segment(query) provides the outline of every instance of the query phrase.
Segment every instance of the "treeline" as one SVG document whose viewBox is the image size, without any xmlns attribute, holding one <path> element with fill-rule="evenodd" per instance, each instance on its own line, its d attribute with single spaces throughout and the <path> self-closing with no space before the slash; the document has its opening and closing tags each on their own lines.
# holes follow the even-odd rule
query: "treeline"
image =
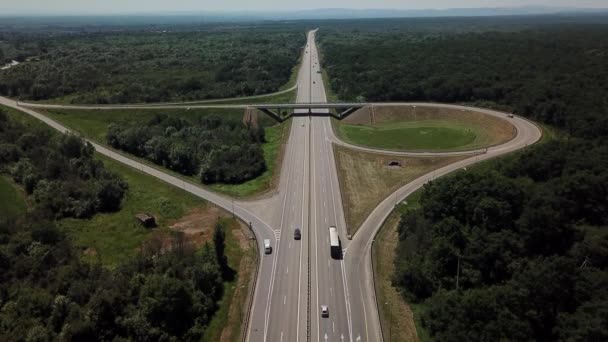
<svg viewBox="0 0 608 342">
<path fill-rule="evenodd" d="M 90 143 L 84 143 L 82 139 L 74 135 L 53 135 L 47 127 L 31 128 L 17 121 L 10 119 L 6 113 L 0 110 L 0 172 L 7 173 L 18 183 L 24 186 L 25 191 L 33 196 L 37 210 L 49 213 L 58 218 L 67 217 L 83 218 L 90 217 L 98 212 L 110 212 L 119 210 L 128 185 L 120 176 L 105 169 L 102 162 L 93 158 L 94 148 Z"/>
<path fill-rule="evenodd" d="M 331 89 L 343 100 L 392 101 L 419 101 L 469 103 L 512 110 L 519 114 L 563 128 L 578 136 L 595 136 L 608 133 L 608 111 L 604 99 L 608 97 L 608 69 L 605 64 L 608 53 L 608 25 L 587 24 L 549 25 L 533 27 L 528 23 L 528 29 L 511 32 L 479 32 L 451 33 L 447 31 L 419 32 L 410 27 L 399 28 L 377 24 L 375 29 L 364 31 L 337 29 L 320 31 L 321 48 L 324 56 L 323 64 L 329 75 Z"/>
<path fill-rule="evenodd" d="M 244 126 L 240 121 L 229 120 L 213 115 L 201 117 L 194 122 L 168 115 L 156 115 L 147 122 L 136 124 L 130 127 L 126 127 L 113 124 L 109 126 L 107 136 L 108 144 L 188 176 L 197 175 L 204 184 L 218 183 L 238 184 L 261 175 L 267 169 L 261 144 L 266 141 L 263 127 L 256 128 Z"/>
<path fill-rule="evenodd" d="M 54 340 L 73 341 L 153 341 L 200 340 L 216 310 L 223 291 L 224 255 L 220 255 L 224 249 L 224 227 L 218 224 L 214 238 L 215 245 L 208 243 L 198 252 L 190 248 L 176 235 L 169 251 L 162 252 L 152 246 L 146 246 L 136 258 L 113 270 L 79 260 L 80 253 L 52 222 L 43 217 L 30 215 L 15 222 L 0 222 L 0 341 L 50 341 Z"/>
<path fill-rule="evenodd" d="M 184 240 L 183 235 L 175 233 L 168 244 L 159 244 L 154 239 L 144 244 L 136 258 L 114 269 L 108 269 L 97 263 L 80 261 L 82 251 L 72 246 L 70 240 L 56 225 L 57 220 L 64 217 L 89 217 L 97 211 L 118 210 L 128 185 L 118 176 L 106 170 L 100 162 L 92 158 L 93 147 L 72 135 L 63 136 L 50 131 L 49 127 L 23 124 L 0 111 L 0 171 L 10 173 L 26 190 L 29 203 L 35 203 L 26 214 L 10 218 L 0 217 L 0 340 L 5 341 L 156 341 L 201 340 L 218 307 L 218 302 L 223 296 L 223 282 L 234 277 L 234 270 L 229 268 L 225 254 L 226 222 L 221 221 L 216 225 L 212 243 L 206 243 L 201 250 L 196 250 Z"/>
<path fill-rule="evenodd" d="M 0 33 L 0 60 L 8 60 L 28 61 L 16 67 L 0 71 L 0 94 L 25 100 L 45 100 L 54 99 L 74 103 L 129 103 L 191 100 L 257 95 L 276 91 L 289 80 L 293 68 L 297 63 L 300 51 L 305 42 L 305 32 L 287 28 L 279 29 L 272 27 L 266 29 L 258 27 L 248 30 L 231 27 L 204 27 L 187 32 L 159 30 L 149 31 L 110 31 L 49 34 L 44 32 L 14 33 Z"/>
</svg>

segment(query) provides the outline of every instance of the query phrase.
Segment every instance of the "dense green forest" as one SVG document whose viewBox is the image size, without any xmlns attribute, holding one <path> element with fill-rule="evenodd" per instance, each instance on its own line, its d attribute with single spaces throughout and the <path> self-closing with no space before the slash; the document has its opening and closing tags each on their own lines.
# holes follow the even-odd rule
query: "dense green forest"
<svg viewBox="0 0 608 342">
<path fill-rule="evenodd" d="M 239 121 L 229 120 L 214 115 L 202 117 L 193 122 L 184 119 L 166 115 L 156 115 L 147 122 L 139 123 L 128 127 L 111 124 L 108 129 L 107 140 L 109 145 L 124 150 L 137 156 L 145 158 L 185 175 L 198 175 L 201 181 L 206 184 L 218 183 L 237 184 L 255 178 L 263 173 L 267 169 L 261 144 L 265 141 L 265 133 L 263 127 L 254 128 L 245 126 Z"/>
<path fill-rule="evenodd" d="M 371 101 L 429 101 L 466 103 L 510 110 L 558 128 L 557 138 L 488 164 L 439 179 L 423 187 L 419 209 L 411 209 L 401 217 L 393 282 L 409 302 L 419 303 L 420 321 L 435 340 L 442 341 L 554 340 L 599 341 L 608 340 L 608 203 L 608 63 L 608 25 L 567 24 L 531 25 L 510 30 L 423 30 L 379 24 L 359 30 L 354 27 L 335 27 L 320 31 L 324 63 L 332 90 L 345 100 L 361 98 Z"/>
<path fill-rule="evenodd" d="M 438 341 L 554 340 L 597 341 L 608 339 L 608 145 L 586 141 L 553 141 L 503 160 L 491 171 L 463 171 L 425 186 L 421 198 L 421 208 L 404 214 L 399 225 L 399 243 L 395 263 L 397 271 L 394 280 L 409 301 L 426 303 L 420 320 Z"/>
<path fill-rule="evenodd" d="M 73 103 L 128 103 L 193 100 L 255 95 L 276 91 L 289 80 L 305 41 L 305 32 L 284 27 L 253 25 L 245 28 L 236 28 L 232 26 L 193 27 L 190 31 L 183 31 L 168 27 L 160 28 L 148 27 L 137 30 L 110 30 L 66 32 L 0 32 L 0 63 L 16 60 L 22 64 L 0 72 L 0 94 L 26 100 L 42 100 L 57 99 Z"/>
<path fill-rule="evenodd" d="M 225 253 L 225 227 L 222 220 L 215 228 L 213 239 L 197 251 L 179 234 L 174 235 L 169 245 L 162 246 L 153 241 L 143 245 L 137 257 L 113 269 L 104 268 L 98 263 L 88 263 L 81 260 L 82 251 L 75 247 L 55 222 L 62 217 L 88 217 L 98 211 L 113 211 L 119 209 L 122 198 L 128 189 L 121 177 L 106 170 L 101 162 L 93 158 L 93 147 L 75 136 L 55 134 L 46 126 L 26 125 L 0 111 L 0 172 L 9 174 L 24 187 L 28 201 L 34 204 L 26 213 L 0 218 L 0 341 L 44 341 L 59 340 L 82 341 L 104 340 L 121 341 L 133 340 L 146 341 L 200 340 L 215 312 L 223 290 L 223 281 L 234 277 L 234 271 L 228 267 Z"/>
<path fill-rule="evenodd" d="M 31 129 L 19 122 L 10 119 L 7 114 L 0 110 L 0 172 L 10 174 L 16 182 L 23 185 L 27 193 L 33 196 L 38 210 L 49 213 L 58 218 L 67 217 L 83 218 L 90 217 L 98 212 L 109 212 L 118 210 L 128 185 L 120 176 L 105 169 L 100 161 L 93 158 L 94 150 L 93 146 L 74 135 L 54 135 L 47 127 Z"/>
<path fill-rule="evenodd" d="M 323 53 L 323 64 L 329 75 L 331 89 L 343 100 L 392 101 L 420 101 L 469 103 L 512 110 L 519 114 L 561 127 L 576 134 L 593 136 L 608 131 L 608 115 L 597 115 L 598 109 L 606 113 L 608 106 L 605 100 L 608 96 L 608 25 L 577 24 L 532 26 L 515 26 L 520 29 L 508 32 L 482 30 L 452 33 L 448 31 L 418 31 L 408 26 L 394 27 L 378 23 L 374 29 L 360 30 L 353 28 L 329 28 L 320 32 L 321 49 Z"/>
</svg>

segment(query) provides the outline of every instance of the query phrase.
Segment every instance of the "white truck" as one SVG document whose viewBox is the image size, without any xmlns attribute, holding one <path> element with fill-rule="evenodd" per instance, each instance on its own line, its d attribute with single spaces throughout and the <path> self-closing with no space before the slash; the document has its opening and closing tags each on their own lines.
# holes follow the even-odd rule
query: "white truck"
<svg viewBox="0 0 608 342">
<path fill-rule="evenodd" d="M 264 239 L 264 248 L 265 254 L 271 254 L 272 252 L 272 248 L 270 243 L 270 239 Z"/>
<path fill-rule="evenodd" d="M 337 228 L 334 226 L 330 226 L 329 228 L 330 240 L 330 253 L 332 258 L 337 259 L 341 259 L 342 254 L 340 240 L 338 234 Z"/>
</svg>

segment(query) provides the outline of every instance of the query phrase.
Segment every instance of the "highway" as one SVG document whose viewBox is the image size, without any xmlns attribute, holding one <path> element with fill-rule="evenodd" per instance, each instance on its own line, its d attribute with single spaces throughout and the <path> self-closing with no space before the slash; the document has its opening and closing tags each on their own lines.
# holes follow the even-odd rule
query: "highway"
<svg viewBox="0 0 608 342">
<path fill-rule="evenodd" d="M 468 151 L 472 156 L 421 177 L 397 190 L 375 208 L 351 240 L 347 240 L 345 222 L 332 144 L 340 144 L 357 149 L 376 150 L 349 145 L 339 140 L 334 134 L 329 116 L 299 116 L 292 119 L 290 133 L 281 167 L 281 176 L 277 190 L 272 196 L 252 201 L 236 201 L 164 172 L 161 168 L 148 166 L 97 143 L 92 142 L 98 152 L 203 198 L 235 214 L 245 222 L 250 222 L 260 250 L 260 261 L 247 332 L 247 341 L 329 341 L 381 341 L 382 337 L 375 298 L 371 260 L 371 245 L 375 234 L 394 207 L 395 198 L 400 201 L 430 180 L 478 162 L 520 149 L 539 140 L 542 134 L 536 125 L 520 117 L 509 119 L 517 129 L 517 137 L 504 144 L 482 151 Z M 326 96 L 321 74 L 317 72 L 320 67 L 315 39 L 316 30 L 308 33 L 308 39 L 297 80 L 297 103 L 326 102 Z M 69 132 L 68 128 L 35 111 L 36 107 L 66 107 L 62 106 L 43 105 L 23 107 L 13 100 L 0 97 L 0 104 L 12 107 L 40 119 L 61 132 Z M 343 260 L 331 259 L 328 228 L 331 224 L 337 226 L 344 253 Z M 273 250 L 271 254 L 264 254 L 263 239 L 270 239 Z M 220 108 L 247 108 L 239 105 L 210 105 L 199 107 Z M 329 306 L 329 318 L 321 317 L 320 305 Z M 481 109 L 465 108 L 504 117 L 504 113 Z M 301 228 L 302 240 L 295 240 L 293 234 L 295 228 Z M 83 109 L 112 109 L 98 106 L 76 106 Z M 385 105 L 409 106 L 430 104 L 393 103 Z M 420 153 L 392 152 L 396 154 L 415 155 Z M 175 108 L 161 105 L 150 108 Z M 143 108 L 134 104 L 132 108 Z M 464 108 L 450 105 L 437 105 Z"/>
</svg>

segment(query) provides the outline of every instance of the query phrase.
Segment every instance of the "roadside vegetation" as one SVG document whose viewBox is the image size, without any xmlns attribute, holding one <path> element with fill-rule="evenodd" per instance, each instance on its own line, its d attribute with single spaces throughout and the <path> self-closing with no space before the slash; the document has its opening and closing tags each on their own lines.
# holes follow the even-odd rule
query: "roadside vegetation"
<svg viewBox="0 0 608 342">
<path fill-rule="evenodd" d="M 332 88 L 343 99 L 458 102 L 510 110 L 549 125 L 542 143 L 518 153 L 444 177 L 425 186 L 421 193 L 419 206 L 404 209 L 397 226 L 398 240 L 395 250 L 394 269 L 386 265 L 385 247 L 374 251 L 378 269 L 379 298 L 390 298 L 395 288 L 410 305 L 419 339 L 480 341 L 495 340 L 603 340 L 608 338 L 607 293 L 606 214 L 608 202 L 606 163 L 608 115 L 603 99 L 608 96 L 607 69 L 603 66 L 608 44 L 608 26 L 571 22 L 567 25 L 529 23 L 510 31 L 474 29 L 449 32 L 438 29 L 416 31 L 406 27 L 388 29 L 382 25 L 356 32 L 346 26 L 321 35 L 326 69 L 330 75 Z M 384 227 L 378 237 L 390 245 L 393 225 Z M 381 308 L 384 329 L 391 323 L 387 309 Z M 400 336 L 407 335 L 410 322 L 400 322 Z M 389 312 L 410 314 L 396 306 Z M 386 272 L 392 273 L 389 287 Z"/>
<path fill-rule="evenodd" d="M 0 130 L 2 153 L 0 184 L 2 196 L 2 210 L 10 211 L 10 216 L 0 215 L 0 277 L 0 340 L 13 340 L 16 335 L 31 340 L 54 338 L 74 340 L 123 339 L 157 340 L 177 338 L 215 341 L 217 336 L 228 336 L 232 342 L 240 336 L 240 313 L 245 308 L 256 251 L 243 226 L 218 209 L 197 198 L 132 169 L 108 159 L 86 154 L 76 157 L 69 153 L 87 150 L 89 146 L 76 137 L 60 135 L 44 125 L 13 110 L 2 111 Z M 77 191 L 55 196 L 64 206 L 49 205 L 46 197 L 36 196 L 38 183 L 28 195 L 27 184 L 13 183 L 15 166 L 28 160 L 31 164 L 30 173 L 38 176 L 39 182 L 59 182 L 59 191 L 67 185 L 60 183 L 64 178 L 80 186 Z M 90 208 L 86 204 L 90 197 L 86 190 L 103 188 L 94 183 L 104 183 L 103 172 L 114 175 L 127 186 L 121 199 L 115 201 L 113 210 L 79 215 L 84 212 L 64 208 Z M 157 220 L 157 229 L 145 228 L 135 221 L 134 215 L 141 212 L 152 213 Z M 48 173 L 62 165 L 59 178 L 50 180 Z M 10 148 L 5 138 L 10 137 L 16 148 Z M 31 140 L 38 139 L 34 146 L 21 143 Z M 70 174 L 73 167 L 79 167 L 79 175 Z M 39 164 L 37 155 L 44 155 L 43 164 Z"/>
<path fill-rule="evenodd" d="M 144 150 L 134 153 L 143 160 L 151 162 L 169 169 L 193 182 L 201 183 L 200 169 L 193 164 L 201 162 L 194 153 L 201 146 L 210 148 L 214 145 L 213 138 L 230 140 L 228 145 L 242 146 L 250 134 L 255 133 L 264 137 L 263 142 L 258 143 L 265 168 L 249 180 L 244 179 L 240 182 L 206 182 L 211 189 L 236 197 L 246 197 L 262 193 L 271 189 L 278 178 L 277 166 L 281 158 L 281 152 L 289 133 L 289 121 L 279 124 L 265 114 L 253 113 L 251 117 L 244 118 L 242 109 L 210 109 L 183 109 L 135 109 L 89 110 L 47 109 L 38 111 L 97 142 L 114 146 L 108 140 L 109 126 L 118 127 L 120 131 L 130 130 L 135 140 L 142 139 L 161 141 L 179 138 L 175 143 L 179 146 L 185 145 L 183 150 L 190 153 L 190 158 L 181 158 L 169 144 L 157 152 L 164 152 L 165 162 L 156 162 L 147 155 L 145 140 L 132 146 L 140 146 Z M 182 122 L 186 127 L 199 126 L 204 122 L 213 121 L 221 125 L 211 128 L 212 133 L 207 135 L 202 139 L 191 144 L 184 144 L 184 138 L 177 130 L 166 137 L 166 130 L 149 130 L 141 135 L 135 132 L 147 123 L 153 123 L 157 117 L 163 117 L 163 120 Z M 175 157 L 176 165 L 190 159 L 191 165 L 189 172 L 183 172 L 178 168 L 172 168 L 171 156 Z M 247 134 L 231 141 L 225 132 L 226 127 Z M 184 132 L 192 138 L 193 130 L 188 128 Z M 149 137 L 154 133 L 156 137 Z"/>
<path fill-rule="evenodd" d="M 24 100 L 49 101 L 63 103 L 96 103 L 101 104 L 185 101 L 250 96 L 275 92 L 289 82 L 306 39 L 304 28 L 259 24 L 249 25 L 245 28 L 218 24 L 183 27 L 160 28 L 153 26 L 133 27 L 121 30 L 114 30 L 108 27 L 101 27 L 95 32 L 90 32 L 85 28 L 68 29 L 61 31 L 32 30 L 28 32 L 0 31 L 0 60 L 17 60 L 22 64 L 0 72 L 0 94 Z"/>
</svg>

